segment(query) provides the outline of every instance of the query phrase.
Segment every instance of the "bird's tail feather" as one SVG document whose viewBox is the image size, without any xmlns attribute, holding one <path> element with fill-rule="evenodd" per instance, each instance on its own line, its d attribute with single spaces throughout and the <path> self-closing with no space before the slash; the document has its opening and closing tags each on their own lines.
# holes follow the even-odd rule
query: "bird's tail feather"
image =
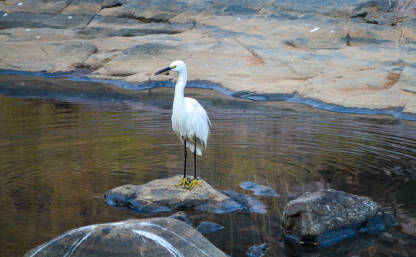
<svg viewBox="0 0 416 257">
<path fill-rule="evenodd" d="M 198 156 L 202 156 L 203 147 L 199 144 L 197 142 L 196 153 Z M 195 147 L 195 145 L 193 143 L 189 142 L 188 144 L 188 141 L 186 145 L 189 150 L 193 153 L 194 153 Z"/>
</svg>

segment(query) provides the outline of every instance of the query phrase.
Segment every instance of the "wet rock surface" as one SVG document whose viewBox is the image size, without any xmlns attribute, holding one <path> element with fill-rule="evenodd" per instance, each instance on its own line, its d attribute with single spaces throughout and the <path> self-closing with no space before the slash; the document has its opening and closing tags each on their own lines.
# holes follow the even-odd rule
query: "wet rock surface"
<svg viewBox="0 0 416 257">
<path fill-rule="evenodd" d="M 224 227 L 216 223 L 205 221 L 206 222 L 202 222 L 198 225 L 197 230 L 201 233 L 210 233 L 219 231 L 223 229 Z"/>
<path fill-rule="evenodd" d="M 246 190 L 250 190 L 254 192 L 254 195 L 263 196 L 278 196 L 278 195 L 275 190 L 268 186 L 263 185 L 259 185 L 253 182 L 246 181 L 248 182 L 242 182 L 240 185 L 241 188 Z"/>
<path fill-rule="evenodd" d="M 174 60 L 187 58 L 190 79 L 209 81 L 220 84 L 234 91 L 261 94 L 294 94 L 304 99 L 316 99 L 328 103 L 347 107 L 380 109 L 389 108 L 398 108 L 404 112 L 416 113 L 414 87 L 416 63 L 416 2 L 407 0 L 389 1 L 347 0 L 257 1 L 228 1 L 224 2 L 184 0 L 167 3 L 163 0 L 143 1 L 115 0 L 46 1 L 23 0 L 19 2 L 8 0 L 0 2 L 0 69 L 53 72 L 74 70 L 78 67 L 86 67 L 91 70 L 90 77 L 123 80 L 134 83 L 147 82 L 152 73 Z"/>
<path fill-rule="evenodd" d="M 55 238 L 50 241 L 31 250 L 25 254 L 25 257 L 36 256 L 40 257 L 45 256 L 123 256 L 227 256 L 206 239 L 196 230 L 182 222 L 174 219 L 166 218 L 154 218 L 152 219 L 132 220 L 103 224 L 91 225 L 75 229 L 67 232 Z"/>
<path fill-rule="evenodd" d="M 184 222 L 190 226 L 192 226 L 193 223 L 192 222 L 187 213 L 183 211 L 178 211 L 180 212 L 177 212 L 169 216 L 169 218 L 171 218 L 179 220 L 183 222 Z"/>
<path fill-rule="evenodd" d="M 322 247 L 326 247 L 337 243 L 343 240 L 353 237 L 358 234 L 368 233 L 373 234 L 379 234 L 387 227 L 391 227 L 398 224 L 391 215 L 383 212 L 377 204 L 369 198 L 346 193 L 341 191 L 331 190 L 323 190 L 312 193 L 305 193 L 296 199 L 289 202 L 284 209 L 283 216 L 283 227 L 285 231 L 285 237 L 290 241 L 305 244 L 317 245 Z"/>
<path fill-rule="evenodd" d="M 154 180 L 143 185 L 124 185 L 113 189 L 107 192 L 104 197 L 107 204 L 131 209 L 143 213 L 147 213 L 168 212 L 172 209 L 187 208 L 194 208 L 198 210 L 216 213 L 225 213 L 235 211 L 243 208 L 240 204 L 229 197 L 219 192 L 210 186 L 207 182 L 200 178 L 201 186 L 197 186 L 192 190 L 184 189 L 175 185 L 182 181 L 183 176 L 175 176 L 170 178 Z"/>
<path fill-rule="evenodd" d="M 267 243 L 263 243 L 263 244 L 251 246 L 248 251 L 247 254 L 249 257 L 260 257 L 264 256 L 264 251 L 268 248 L 268 244 Z"/>
<path fill-rule="evenodd" d="M 243 194 L 238 193 L 232 190 L 221 190 L 221 192 L 237 202 L 242 206 L 244 211 L 255 213 L 265 213 L 267 212 L 266 208 L 262 202 L 255 198 L 251 196 Z"/>
</svg>

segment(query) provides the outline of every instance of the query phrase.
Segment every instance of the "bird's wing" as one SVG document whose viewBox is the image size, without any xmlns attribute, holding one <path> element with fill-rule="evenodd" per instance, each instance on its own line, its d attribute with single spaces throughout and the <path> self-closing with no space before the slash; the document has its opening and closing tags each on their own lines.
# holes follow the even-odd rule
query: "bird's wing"
<svg viewBox="0 0 416 257">
<path fill-rule="evenodd" d="M 205 110 L 199 103 L 199 102 L 192 98 L 186 97 L 184 99 L 187 114 L 189 118 L 187 121 L 187 127 L 192 128 L 191 135 L 195 135 L 201 142 L 204 148 L 206 145 L 209 132 L 209 127 L 211 123 L 207 114 Z"/>
</svg>

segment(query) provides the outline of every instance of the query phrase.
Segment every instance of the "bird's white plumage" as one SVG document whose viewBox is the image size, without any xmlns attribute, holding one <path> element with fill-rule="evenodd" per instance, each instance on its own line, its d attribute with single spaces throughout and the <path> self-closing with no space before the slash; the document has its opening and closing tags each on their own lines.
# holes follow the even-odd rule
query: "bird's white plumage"
<svg viewBox="0 0 416 257">
<path fill-rule="evenodd" d="M 207 113 L 197 100 L 188 97 L 184 97 L 184 90 L 187 80 L 187 73 L 186 64 L 181 61 L 175 61 L 170 66 L 173 70 L 178 72 L 178 79 L 175 88 L 175 93 L 172 112 L 172 128 L 181 140 L 183 143 L 186 139 L 186 147 L 192 152 L 194 152 L 196 142 L 196 154 L 201 155 L 207 144 L 210 122 Z"/>
</svg>

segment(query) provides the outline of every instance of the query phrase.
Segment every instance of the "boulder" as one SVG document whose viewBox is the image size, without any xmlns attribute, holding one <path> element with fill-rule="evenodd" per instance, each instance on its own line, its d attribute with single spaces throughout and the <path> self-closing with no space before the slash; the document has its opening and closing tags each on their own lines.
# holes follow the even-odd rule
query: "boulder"
<svg viewBox="0 0 416 257">
<path fill-rule="evenodd" d="M 323 190 L 317 192 L 309 193 L 305 193 L 296 199 L 289 202 L 283 212 L 283 226 L 285 233 L 285 238 L 290 241 L 303 244 L 317 245 L 321 247 L 326 247 L 361 233 L 381 233 L 385 228 L 397 224 L 392 216 L 381 211 L 380 207 L 368 197 L 359 196 L 335 190 Z"/>
<path fill-rule="evenodd" d="M 152 219 L 132 220 L 110 223 L 85 226 L 67 232 L 27 252 L 24 256 L 29 257 L 35 256 L 39 257 L 46 256 L 87 256 L 91 257 L 98 256 L 102 257 L 109 256 L 144 256 L 148 257 L 165 256 L 212 256 L 225 257 L 225 254 L 206 239 L 196 230 L 184 223 L 175 219 L 167 218 L 154 218 Z"/>
<path fill-rule="evenodd" d="M 185 189 L 176 185 L 182 180 L 183 176 L 176 176 L 164 179 L 157 179 L 142 185 L 124 185 L 113 189 L 107 192 L 104 197 L 107 204 L 115 206 L 125 207 L 131 209 L 144 213 L 153 213 L 167 211 L 180 208 L 194 208 L 198 210 L 217 213 L 225 213 L 239 210 L 243 208 L 240 204 L 229 197 L 219 192 L 212 187 L 203 179 L 199 178 L 202 186 L 197 186 L 191 190 Z"/>
</svg>

